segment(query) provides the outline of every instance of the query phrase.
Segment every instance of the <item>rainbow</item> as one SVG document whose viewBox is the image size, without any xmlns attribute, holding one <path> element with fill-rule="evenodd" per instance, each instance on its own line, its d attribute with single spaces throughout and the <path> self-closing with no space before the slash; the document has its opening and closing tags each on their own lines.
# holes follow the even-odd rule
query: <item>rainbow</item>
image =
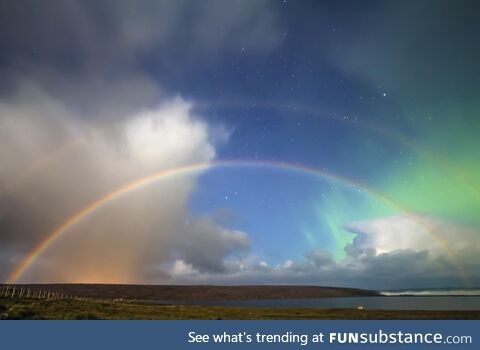
<svg viewBox="0 0 480 350">
<path fill-rule="evenodd" d="M 89 204 L 74 214 L 47 235 L 45 239 L 35 246 L 12 272 L 8 278 L 7 283 L 16 283 L 42 253 L 46 251 L 53 243 L 78 223 L 94 213 L 105 205 L 135 191 L 159 181 L 177 176 L 200 173 L 212 168 L 225 167 L 249 167 L 282 169 L 321 178 L 338 184 L 350 189 L 359 190 L 386 204 L 393 209 L 411 217 L 419 226 L 423 227 L 442 248 L 446 252 L 452 263 L 458 269 L 468 285 L 468 277 L 462 266 L 455 262 L 455 258 L 446 241 L 439 237 L 415 215 L 397 203 L 385 194 L 357 181 L 323 170 L 297 164 L 268 161 L 236 160 L 220 160 L 207 163 L 200 163 L 162 170 L 131 182 L 109 193 Z"/>
<path fill-rule="evenodd" d="M 247 103 L 246 101 L 238 100 L 232 100 L 228 101 L 211 101 L 208 103 L 196 104 L 196 108 L 201 109 L 208 109 L 214 107 L 228 107 L 226 108 L 249 107 L 260 108 L 298 113 L 303 113 L 310 114 L 322 119 L 331 121 L 351 127 L 356 128 L 381 137 L 388 141 L 407 148 L 434 164 L 458 180 L 474 192 L 476 196 L 480 198 L 480 187 L 475 184 L 469 177 L 462 168 L 458 166 L 439 154 L 421 147 L 411 140 L 396 131 L 380 127 L 379 125 L 361 120 L 338 116 L 332 112 L 326 112 L 315 107 L 299 104 L 264 102 Z"/>
</svg>

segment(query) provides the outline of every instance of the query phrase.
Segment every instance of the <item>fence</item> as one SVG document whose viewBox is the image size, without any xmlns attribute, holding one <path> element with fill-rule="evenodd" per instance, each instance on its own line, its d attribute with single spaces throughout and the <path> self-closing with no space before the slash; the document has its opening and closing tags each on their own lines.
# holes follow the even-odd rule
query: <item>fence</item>
<svg viewBox="0 0 480 350">
<path fill-rule="evenodd" d="M 0 298 L 23 299 L 53 300 L 72 300 L 76 301 L 97 302 L 121 302 L 125 300 L 124 298 L 104 298 L 81 296 L 63 293 L 56 291 L 36 289 L 34 288 L 27 288 L 15 285 L 3 285 L 0 289 Z"/>
</svg>

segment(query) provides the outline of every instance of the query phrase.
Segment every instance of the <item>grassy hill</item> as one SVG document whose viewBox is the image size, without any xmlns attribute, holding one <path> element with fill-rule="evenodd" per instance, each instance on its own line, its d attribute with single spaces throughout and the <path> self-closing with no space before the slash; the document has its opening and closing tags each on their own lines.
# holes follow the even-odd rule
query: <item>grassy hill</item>
<svg viewBox="0 0 480 350">
<path fill-rule="evenodd" d="M 166 285 L 139 285 L 95 284 L 34 284 L 32 285 L 18 285 L 18 287 L 34 290 L 35 289 L 85 297 L 102 298 L 116 298 L 146 300 L 233 300 L 260 299 L 284 299 L 307 298 L 348 297 L 359 296 L 378 296 L 379 292 L 359 289 L 312 286 L 280 286 L 272 285 L 230 286 Z"/>
</svg>

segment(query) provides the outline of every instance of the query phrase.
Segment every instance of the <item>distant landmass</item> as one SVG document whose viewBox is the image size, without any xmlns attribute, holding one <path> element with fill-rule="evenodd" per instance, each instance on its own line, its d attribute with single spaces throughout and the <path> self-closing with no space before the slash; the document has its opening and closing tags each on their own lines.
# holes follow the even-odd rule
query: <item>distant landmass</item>
<svg viewBox="0 0 480 350">
<path fill-rule="evenodd" d="M 111 284 L 24 284 L 17 287 L 35 290 L 49 291 L 78 296 L 101 298 L 117 298 L 143 300 L 236 300 L 263 299 L 293 299 L 302 298 L 306 299 L 338 297 L 373 296 L 380 296 L 380 292 L 361 289 L 314 286 L 264 285 L 223 286 L 191 285 L 133 285 Z"/>
<path fill-rule="evenodd" d="M 117 285 L 95 284 L 23 284 L 11 286 L 0 285 L 0 320 L 5 319 L 115 319 L 122 320 L 129 319 L 148 320 L 186 319 L 213 320 L 228 319 L 232 320 L 249 319 L 425 319 L 480 319 L 480 310 L 438 310 L 370 309 L 362 302 L 396 300 L 396 298 L 382 297 L 379 292 L 360 289 L 313 286 L 258 285 L 242 286 L 170 285 Z M 295 299 L 302 300 L 333 302 L 333 306 L 295 307 L 287 302 Z M 335 302 L 349 300 L 348 296 L 361 300 L 361 303 L 341 307 L 335 306 Z M 260 305 L 262 302 L 270 303 L 286 301 L 287 305 L 270 307 Z M 227 303 L 245 303 L 258 301 L 260 306 L 236 305 L 228 306 Z M 208 305 L 209 301 L 227 301 L 225 305 Z M 405 306 L 409 306 L 408 301 L 415 299 L 406 297 Z"/>
<path fill-rule="evenodd" d="M 480 288 L 458 289 L 449 288 L 447 289 L 412 289 L 406 290 L 386 291 L 382 291 L 381 294 L 385 296 L 480 296 Z"/>
</svg>

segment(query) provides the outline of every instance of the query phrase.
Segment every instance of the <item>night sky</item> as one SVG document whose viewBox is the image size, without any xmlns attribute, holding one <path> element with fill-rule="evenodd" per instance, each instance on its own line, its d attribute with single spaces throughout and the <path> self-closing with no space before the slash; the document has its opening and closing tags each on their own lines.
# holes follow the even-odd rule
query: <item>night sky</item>
<svg viewBox="0 0 480 350">
<path fill-rule="evenodd" d="M 480 46 L 479 6 L 476 1 L 44 1 L 1 1 L 0 7 L 0 282 L 59 282 L 239 284 L 313 284 L 385 289 L 461 287 L 480 287 Z"/>
</svg>

